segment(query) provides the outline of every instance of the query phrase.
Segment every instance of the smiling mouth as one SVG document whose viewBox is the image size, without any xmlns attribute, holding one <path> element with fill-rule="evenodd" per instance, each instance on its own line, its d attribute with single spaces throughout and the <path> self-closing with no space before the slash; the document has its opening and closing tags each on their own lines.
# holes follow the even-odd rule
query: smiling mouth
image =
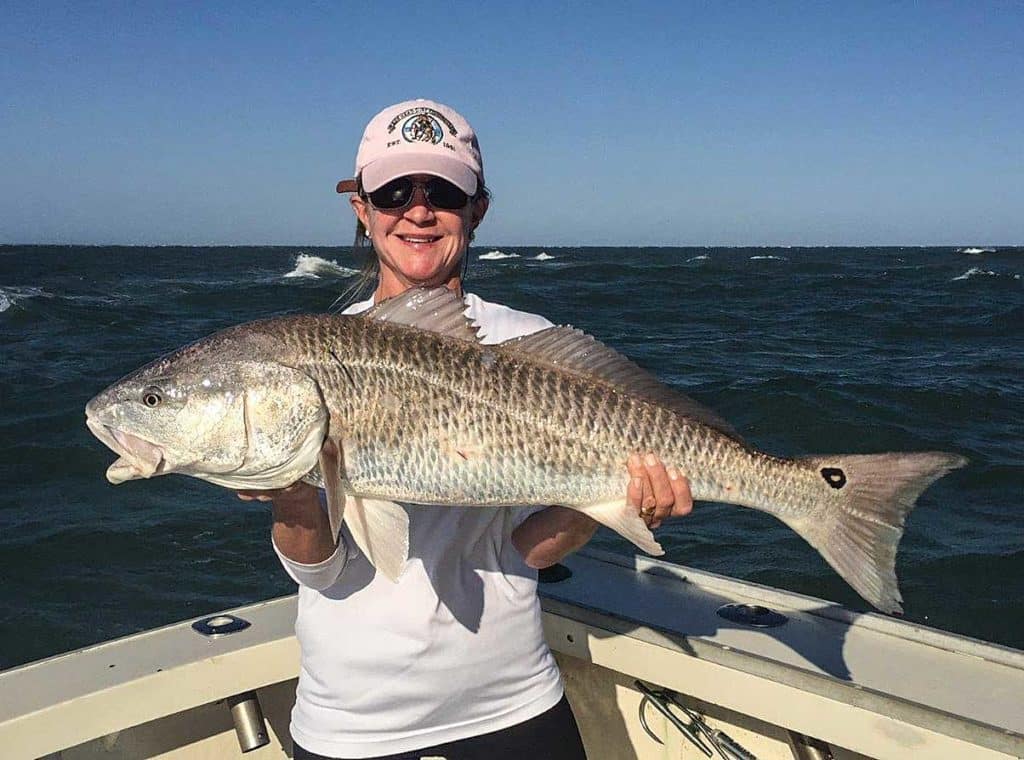
<svg viewBox="0 0 1024 760">
<path fill-rule="evenodd" d="M 436 242 L 440 240 L 442 236 L 430 235 L 398 235 L 399 239 L 407 243 L 418 244 L 428 244 Z"/>
<path fill-rule="evenodd" d="M 162 473 L 165 460 L 163 450 L 158 446 L 134 435 L 116 429 L 87 417 L 86 424 L 95 436 L 120 457 L 106 470 L 106 477 L 111 484 L 118 484 L 132 479 L 148 478 Z"/>
</svg>

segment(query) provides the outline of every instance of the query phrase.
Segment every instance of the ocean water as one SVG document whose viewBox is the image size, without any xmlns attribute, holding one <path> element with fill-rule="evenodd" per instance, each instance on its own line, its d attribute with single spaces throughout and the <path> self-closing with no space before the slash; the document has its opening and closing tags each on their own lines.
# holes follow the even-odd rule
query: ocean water
<svg viewBox="0 0 1024 760">
<path fill-rule="evenodd" d="M 467 286 L 481 295 L 585 329 L 731 421 L 751 444 L 779 455 L 933 449 L 960 452 L 971 464 L 933 485 L 910 516 L 897 563 L 908 619 L 1022 649 L 1024 641 L 1024 249 L 884 248 L 508 248 L 473 250 Z M 48 247 L 0 246 L 0 666 L 5 668 L 103 640 L 295 590 L 271 553 L 267 506 L 240 502 L 228 491 L 187 478 L 169 477 L 111 487 L 103 476 L 114 455 L 87 432 L 82 411 L 87 400 L 111 382 L 157 355 L 227 325 L 270 315 L 327 310 L 351 282 L 356 265 L 348 248 Z M 725 505 L 699 504 L 691 516 L 671 523 L 659 532 L 669 560 L 837 601 L 859 610 L 868 608 L 801 538 L 766 515 Z M 604 548 L 631 553 L 631 545 L 605 530 L 595 540 Z"/>
</svg>

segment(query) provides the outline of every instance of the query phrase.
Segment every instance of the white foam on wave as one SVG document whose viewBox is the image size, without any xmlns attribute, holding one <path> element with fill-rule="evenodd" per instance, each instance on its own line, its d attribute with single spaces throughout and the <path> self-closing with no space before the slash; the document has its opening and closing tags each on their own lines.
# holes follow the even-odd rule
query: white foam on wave
<svg viewBox="0 0 1024 760">
<path fill-rule="evenodd" d="M 972 267 L 962 274 L 952 279 L 951 281 L 959 281 L 968 280 L 977 277 L 1002 277 L 1000 276 L 1010 277 L 1015 280 L 1021 280 L 1021 274 L 1015 274 L 1011 275 L 998 273 L 990 270 L 984 270 L 978 267 Z"/>
<path fill-rule="evenodd" d="M 534 257 L 533 256 L 534 260 L 545 261 L 554 259 L 555 257 L 550 255 L 543 251 Z"/>
<path fill-rule="evenodd" d="M 977 255 L 987 253 L 993 253 L 997 250 L 993 248 L 971 247 L 962 248 L 956 249 L 956 252 L 973 255 Z"/>
<path fill-rule="evenodd" d="M 478 257 L 481 260 L 498 260 L 510 258 L 520 258 L 519 254 L 513 253 L 505 253 L 499 250 L 493 250 Z"/>
<path fill-rule="evenodd" d="M 294 269 L 284 275 L 285 278 L 295 278 L 299 277 L 317 279 L 325 277 L 346 278 L 356 275 L 358 271 L 339 264 L 333 260 L 329 260 L 313 255 L 300 253 L 296 256 Z"/>
<path fill-rule="evenodd" d="M 41 288 L 35 287 L 21 287 L 11 286 L 9 287 L 0 287 L 0 313 L 4 312 L 21 301 L 26 299 L 38 297 L 52 298 L 53 294 L 49 293 Z"/>
<path fill-rule="evenodd" d="M 756 255 L 750 257 L 749 256 L 750 260 L 769 260 L 788 261 L 788 258 L 779 256 L 771 255 Z"/>
<path fill-rule="evenodd" d="M 711 257 L 708 255 L 699 255 L 686 259 L 687 263 L 701 261 L 710 260 Z"/>
</svg>

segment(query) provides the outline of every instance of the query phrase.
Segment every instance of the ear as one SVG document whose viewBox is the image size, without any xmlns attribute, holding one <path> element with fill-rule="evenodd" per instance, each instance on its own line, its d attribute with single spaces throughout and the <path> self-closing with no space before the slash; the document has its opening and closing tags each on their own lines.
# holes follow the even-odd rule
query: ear
<svg viewBox="0 0 1024 760">
<path fill-rule="evenodd" d="M 366 201 L 354 192 L 349 199 L 350 204 L 358 219 L 368 231 L 370 228 L 370 214 L 369 207 Z"/>
</svg>

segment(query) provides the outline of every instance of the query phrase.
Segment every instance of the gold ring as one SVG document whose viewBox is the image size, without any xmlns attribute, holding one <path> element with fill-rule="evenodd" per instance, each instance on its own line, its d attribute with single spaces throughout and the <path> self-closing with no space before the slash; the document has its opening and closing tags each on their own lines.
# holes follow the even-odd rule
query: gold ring
<svg viewBox="0 0 1024 760">
<path fill-rule="evenodd" d="M 651 506 L 653 507 L 641 508 L 641 514 L 648 516 L 652 516 L 655 511 L 655 507 Z"/>
</svg>

